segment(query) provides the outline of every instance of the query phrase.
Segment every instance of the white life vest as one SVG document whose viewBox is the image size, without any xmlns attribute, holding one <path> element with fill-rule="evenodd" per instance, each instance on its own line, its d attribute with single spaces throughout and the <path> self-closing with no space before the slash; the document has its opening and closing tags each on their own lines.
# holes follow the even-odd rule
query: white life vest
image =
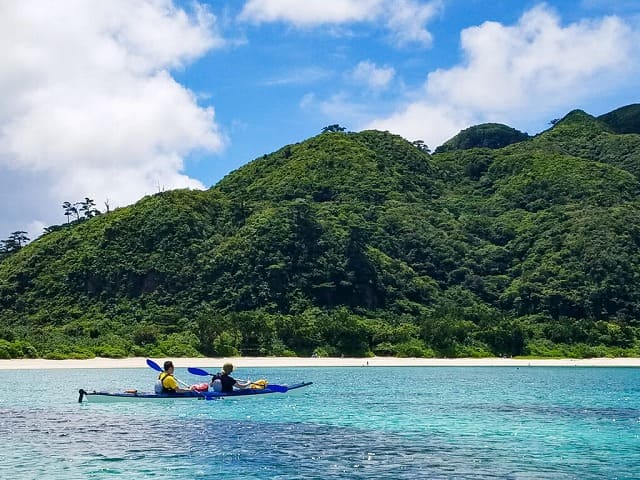
<svg viewBox="0 0 640 480">
<path fill-rule="evenodd" d="M 154 389 L 154 390 L 156 394 L 160 394 L 165 393 L 164 390 L 163 381 L 166 377 L 168 375 L 164 372 L 162 372 L 158 377 L 155 384 Z"/>
</svg>

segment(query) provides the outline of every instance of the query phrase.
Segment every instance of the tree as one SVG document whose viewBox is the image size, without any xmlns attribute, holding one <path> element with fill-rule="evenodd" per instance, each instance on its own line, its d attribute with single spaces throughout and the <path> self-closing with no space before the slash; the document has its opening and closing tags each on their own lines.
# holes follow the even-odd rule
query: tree
<svg viewBox="0 0 640 480">
<path fill-rule="evenodd" d="M 88 219 L 100 214 L 100 211 L 95 208 L 95 202 L 91 199 L 86 196 L 84 202 L 80 202 L 75 205 L 80 205 L 80 211 L 84 212 L 84 217 Z"/>
<path fill-rule="evenodd" d="M 75 205 L 67 201 L 65 201 L 62 205 L 63 210 L 64 208 L 64 215 L 67 216 L 67 223 L 69 223 L 69 217 L 72 215 L 76 215 L 76 219 L 79 219 L 79 215 L 78 210 Z"/>
<path fill-rule="evenodd" d="M 24 245 L 29 242 L 30 238 L 26 236 L 27 232 L 23 231 L 16 231 L 11 234 L 9 238 L 16 243 L 17 243 L 18 247 L 20 248 Z"/>
<path fill-rule="evenodd" d="M 8 239 L 0 241 L 0 252 L 8 254 L 17 252 L 19 250 L 30 240 L 27 236 L 25 231 L 16 231 L 11 233 Z"/>
<path fill-rule="evenodd" d="M 415 147 L 422 151 L 426 153 L 431 153 L 431 149 L 429 148 L 427 144 L 425 144 L 423 140 L 416 140 L 411 143 L 415 146 Z"/>
<path fill-rule="evenodd" d="M 80 221 L 80 212 L 82 212 L 84 218 L 88 219 L 100 214 L 101 212 L 95 208 L 95 202 L 91 198 L 85 197 L 84 201 L 72 203 L 67 201 L 62 204 L 62 208 L 64 209 L 64 215 L 67 216 L 67 223 L 69 223 L 69 217 L 75 214 L 76 221 Z"/>
<path fill-rule="evenodd" d="M 347 129 L 346 128 L 341 126 L 338 124 L 332 124 L 334 125 L 325 126 L 322 130 L 321 132 L 324 133 L 339 132 L 343 132 Z"/>
</svg>

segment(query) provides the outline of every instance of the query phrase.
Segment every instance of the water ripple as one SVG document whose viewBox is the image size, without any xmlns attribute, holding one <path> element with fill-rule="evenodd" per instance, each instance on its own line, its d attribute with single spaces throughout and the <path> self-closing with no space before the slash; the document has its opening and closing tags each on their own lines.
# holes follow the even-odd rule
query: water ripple
<svg viewBox="0 0 640 480">
<path fill-rule="evenodd" d="M 60 385 L 145 388 L 153 379 L 147 370 L 55 371 L 44 376 L 39 372 L 0 372 L 0 382 L 15 386 L 0 397 L 1 477 L 11 471 L 11 479 L 48 479 L 169 478 L 181 480 L 223 478 L 322 479 L 505 479 L 512 480 L 561 479 L 637 479 L 640 468 L 640 370 L 564 369 L 472 369 L 426 368 L 377 369 L 275 369 L 258 373 L 274 379 L 309 378 L 315 385 L 299 395 L 281 395 L 243 401 L 77 405 L 77 388 L 60 389 Z M 414 385 L 400 390 L 380 388 L 379 382 L 390 379 L 394 385 Z"/>
<path fill-rule="evenodd" d="M 143 418 L 82 411 L 67 412 L 62 419 L 59 413 L 47 412 L 31 417 L 19 411 L 0 410 L 0 434 L 13 448 L 1 463 L 15 472 L 14 478 L 33 478 L 43 474 L 50 479 L 67 478 L 77 475 L 94 478 L 125 475 L 129 478 L 141 478 L 155 475 L 163 478 L 170 472 L 180 478 L 209 478 L 214 475 L 224 475 L 230 478 L 268 477 L 272 478 L 403 479 L 427 478 L 440 479 L 498 479 L 575 478 L 571 469 L 555 464 L 530 463 L 530 457 L 520 462 L 509 461 L 501 445 L 475 445 L 471 443 L 449 442 L 427 435 L 407 435 L 354 428 L 304 423 L 269 423 L 207 419 Z"/>
</svg>

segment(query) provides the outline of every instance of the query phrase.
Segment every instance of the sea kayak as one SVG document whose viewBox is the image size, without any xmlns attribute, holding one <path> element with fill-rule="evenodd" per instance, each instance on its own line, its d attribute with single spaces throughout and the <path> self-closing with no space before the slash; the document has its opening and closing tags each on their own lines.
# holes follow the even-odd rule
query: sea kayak
<svg viewBox="0 0 640 480">
<path fill-rule="evenodd" d="M 229 397 L 240 397 L 269 394 L 274 393 L 284 393 L 311 385 L 314 382 L 302 382 L 291 385 L 272 385 L 262 389 L 245 389 L 235 390 L 230 393 L 226 393 L 211 391 L 197 392 L 199 391 L 190 391 L 181 393 L 163 394 L 157 394 L 153 392 L 140 392 L 133 390 L 111 392 L 103 391 L 87 391 L 80 388 L 78 402 L 88 401 L 89 402 L 105 402 L 120 401 L 143 400 L 175 400 L 179 399 L 214 400 Z"/>
</svg>

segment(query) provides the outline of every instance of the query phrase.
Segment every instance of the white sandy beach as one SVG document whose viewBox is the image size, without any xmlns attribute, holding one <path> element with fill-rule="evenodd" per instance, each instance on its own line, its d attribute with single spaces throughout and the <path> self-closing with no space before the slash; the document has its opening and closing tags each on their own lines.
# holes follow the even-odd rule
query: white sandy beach
<svg viewBox="0 0 640 480">
<path fill-rule="evenodd" d="M 480 359 L 464 358 L 455 359 L 378 357 L 366 358 L 253 357 L 237 357 L 233 358 L 171 358 L 177 368 L 193 366 L 194 367 L 218 369 L 227 361 L 232 362 L 236 368 L 249 367 L 351 367 L 416 366 L 431 367 L 446 366 L 465 367 L 498 366 L 536 367 L 540 366 L 593 367 L 640 367 L 640 358 L 601 358 L 579 359 L 533 359 L 487 358 Z M 47 369 L 137 368 L 148 368 L 144 357 L 133 357 L 122 359 L 99 358 L 80 360 L 15 359 L 11 360 L 0 360 L 0 370 Z M 160 366 L 168 358 L 152 358 Z"/>
</svg>

